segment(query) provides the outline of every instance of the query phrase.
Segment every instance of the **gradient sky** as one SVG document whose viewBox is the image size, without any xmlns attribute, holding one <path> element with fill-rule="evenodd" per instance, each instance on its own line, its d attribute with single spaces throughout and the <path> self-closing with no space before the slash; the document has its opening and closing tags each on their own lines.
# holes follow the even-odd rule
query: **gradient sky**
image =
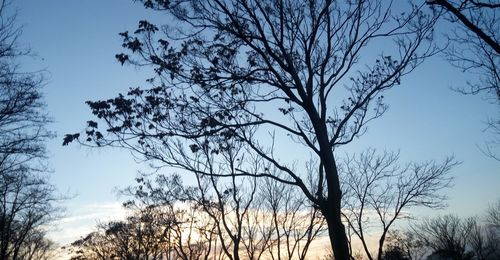
<svg viewBox="0 0 500 260">
<path fill-rule="evenodd" d="M 121 216 L 120 204 L 125 198 L 117 198 L 116 190 L 132 184 L 138 170 L 144 169 L 127 151 L 107 148 L 92 150 L 74 145 L 61 147 L 63 134 L 79 132 L 92 117 L 84 101 L 111 97 L 132 87 L 143 85 L 144 79 L 151 74 L 151 70 L 120 66 L 113 56 L 121 51 L 121 40 L 117 33 L 127 30 L 134 30 L 139 20 L 154 17 L 159 20 L 167 21 L 159 14 L 144 10 L 140 4 L 127 0 L 13 0 L 13 7 L 18 10 L 17 23 L 23 26 L 22 44 L 31 48 L 38 55 L 23 62 L 24 70 L 46 69 L 50 74 L 44 91 L 50 114 L 56 122 L 49 127 L 58 133 L 58 137 L 49 143 L 50 163 L 54 170 L 52 181 L 61 192 L 76 194 L 75 198 L 66 203 L 68 217 L 62 220 L 52 235 L 55 240 L 61 243 L 69 242 L 88 232 L 99 221 Z M 449 88 L 464 86 L 468 76 L 444 62 L 440 55 L 429 60 L 402 81 L 402 85 L 384 94 L 391 107 L 385 116 L 369 125 L 367 134 L 346 148 L 348 152 L 360 151 L 367 147 L 391 150 L 400 150 L 402 161 L 441 159 L 451 154 L 463 163 L 453 170 L 454 187 L 446 191 L 450 198 L 448 208 L 442 211 L 419 210 L 418 215 L 438 214 L 450 211 L 464 217 L 482 213 L 488 205 L 500 198 L 500 163 L 484 156 L 478 148 L 493 137 L 484 131 L 487 118 L 500 116 L 498 106 L 490 104 L 482 96 L 462 96 Z"/>
</svg>

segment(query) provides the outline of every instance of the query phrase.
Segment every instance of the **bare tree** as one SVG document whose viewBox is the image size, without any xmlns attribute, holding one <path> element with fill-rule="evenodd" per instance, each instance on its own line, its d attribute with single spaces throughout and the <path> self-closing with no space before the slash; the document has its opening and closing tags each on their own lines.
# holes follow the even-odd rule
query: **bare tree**
<svg viewBox="0 0 500 260">
<path fill-rule="evenodd" d="M 46 233 L 42 230 L 34 230 L 30 235 L 22 250 L 19 255 L 19 259 L 28 259 L 47 260 L 54 259 L 56 255 L 56 244 L 51 240 L 46 237 Z"/>
<path fill-rule="evenodd" d="M 15 171 L 21 167 L 28 167 L 37 170 L 45 170 L 43 160 L 46 154 L 45 141 L 54 135 L 46 129 L 46 125 L 52 121 L 45 113 L 45 106 L 41 92 L 43 77 L 43 73 L 27 73 L 19 71 L 16 59 L 28 53 L 28 52 L 18 48 L 16 42 L 21 32 L 14 24 L 15 18 L 6 16 L 5 11 L 7 3 L 2 0 L 0 4 L 0 135 L 0 164 L 2 172 Z"/>
<path fill-rule="evenodd" d="M 490 225 L 500 228 L 500 200 L 497 200 L 496 203 L 495 203 L 488 208 L 486 215 L 486 222 Z"/>
<path fill-rule="evenodd" d="M 60 209 L 55 206 L 62 199 L 55 195 L 55 187 L 49 184 L 46 178 L 31 174 L 29 171 L 17 171 L 10 173 L 4 173 L 0 174 L 0 259 L 20 259 L 27 254 L 43 254 L 48 251 L 46 246 L 37 246 L 52 242 L 46 242 L 45 236 L 47 225 L 59 217 Z"/>
<path fill-rule="evenodd" d="M 109 244 L 104 235 L 103 235 L 97 231 L 95 231 L 78 240 L 74 241 L 71 245 L 70 251 L 72 252 L 72 260 L 98 259 L 101 260 L 112 259 L 113 256 L 115 256 L 114 249 L 111 244 Z"/>
<path fill-rule="evenodd" d="M 497 230 L 493 226 L 480 224 L 477 218 L 472 218 L 468 220 L 472 228 L 467 242 L 468 242 L 469 249 L 472 252 L 476 259 L 486 260 L 491 259 L 498 259 L 500 256 L 500 235 Z"/>
<path fill-rule="evenodd" d="M 495 206 L 491 206 L 487 211 L 483 223 L 479 217 L 471 217 L 463 219 L 453 215 L 448 215 L 425 219 L 420 222 L 410 224 L 406 230 L 389 232 L 389 237 L 388 244 L 383 259 L 393 259 L 389 257 L 398 255 L 405 259 L 424 259 L 430 255 L 440 258 L 451 259 L 474 259 L 491 260 L 500 258 L 500 233 L 497 225 L 492 222 L 491 216 L 495 214 Z M 389 251 L 389 255 L 385 254 Z"/>
<path fill-rule="evenodd" d="M 45 142 L 54 135 L 45 128 L 51 121 L 45 112 L 46 106 L 42 98 L 41 89 L 43 85 L 43 73 L 35 72 L 24 72 L 19 69 L 18 59 L 30 53 L 18 46 L 18 41 L 21 31 L 15 24 L 15 15 L 7 16 L 8 1 L 0 0 L 0 259 L 17 259 L 46 258 L 53 245 L 46 237 L 47 224 L 59 217 L 60 209 L 56 205 L 62 198 L 55 195 L 55 188 L 48 182 Z"/>
<path fill-rule="evenodd" d="M 176 241 L 186 241 L 178 236 L 188 233 L 200 239 L 194 244 L 202 246 L 206 249 L 205 257 L 211 257 L 223 259 L 261 259 L 269 256 L 275 259 L 305 259 L 311 242 L 324 231 L 324 220 L 317 209 L 311 208 L 303 197 L 289 186 L 270 180 L 253 185 L 256 179 L 238 178 L 242 182 L 226 182 L 222 179 L 198 176 L 196 187 L 187 187 L 182 184 L 178 175 L 169 176 L 159 175 L 153 184 L 149 179 L 139 178 L 140 185 L 127 191 L 149 205 L 164 205 L 174 201 L 187 203 L 184 210 L 188 211 L 194 210 L 192 217 L 186 221 L 178 220 L 185 224 L 176 226 Z M 190 244 L 183 243 L 178 245 L 177 251 L 188 250 Z M 189 220 L 195 219 L 197 223 L 206 223 L 201 226 L 194 227 Z M 256 191 L 247 191 L 254 187 L 261 187 Z M 245 186 L 245 182 L 251 186 Z"/>
<path fill-rule="evenodd" d="M 461 259 L 469 259 L 472 257 L 472 253 L 467 249 L 468 242 L 471 232 L 473 232 L 474 224 L 474 219 L 472 218 L 466 220 L 462 220 L 458 217 L 453 215 L 447 215 L 429 219 L 425 219 L 413 229 L 413 230 L 426 247 L 431 249 L 433 253 L 440 256 L 458 260 Z"/>
<path fill-rule="evenodd" d="M 500 258 L 500 200 L 498 200 L 488 208 L 484 218 L 485 222 L 483 225 L 476 224 L 475 228 L 475 232 L 470 240 L 471 245 L 475 252 L 475 255 L 480 259 L 496 259 Z"/>
<path fill-rule="evenodd" d="M 324 233 L 325 229 L 325 224 L 324 219 L 318 209 L 308 205 L 307 199 L 298 191 L 296 187 L 277 182 L 270 179 L 266 179 L 259 183 L 261 190 L 257 195 L 259 198 L 254 208 L 258 208 L 263 211 L 260 217 L 260 221 L 256 222 L 260 226 L 261 234 L 261 239 L 266 238 L 260 242 L 266 245 L 262 250 L 268 251 L 263 255 L 275 259 L 307 259 L 310 245 L 314 240 Z M 252 240 L 250 236 L 247 240 Z"/>
<path fill-rule="evenodd" d="M 127 147 L 149 160 L 156 160 L 165 165 L 183 168 L 187 162 L 196 158 L 199 151 L 205 149 L 215 154 L 225 147 L 224 139 L 243 143 L 248 153 L 259 157 L 285 174 L 280 177 L 266 171 L 251 172 L 242 167 L 224 176 L 267 177 L 298 188 L 311 203 L 320 210 L 328 225 L 329 235 L 336 259 L 349 259 L 349 248 L 341 213 L 341 186 L 335 150 L 363 134 L 367 123 L 381 116 L 387 109 L 382 92 L 401 84 L 403 77 L 436 51 L 431 41 L 433 27 L 436 17 L 425 12 L 425 3 L 419 6 L 407 5 L 404 13 L 393 12 L 391 1 L 372 0 L 348 1 L 274 1 L 236 0 L 232 1 L 142 0 L 145 7 L 159 10 L 175 22 L 160 26 L 144 21 L 139 21 L 139 28 L 133 33 L 121 32 L 128 54 L 122 53 L 116 56 L 121 63 L 152 66 L 156 74 L 148 81 L 154 86 L 150 89 L 133 89 L 128 93 L 106 101 L 88 102 L 94 114 L 105 123 L 105 129 L 100 131 L 95 121 L 89 121 L 85 139 L 95 144 Z M 280 155 L 275 153 L 274 145 L 293 143 L 306 154 L 310 153 L 320 162 L 314 174 L 316 183 L 308 185 L 308 174 L 299 168 L 295 169 Z M 70 134 L 65 136 L 64 145 L 78 138 L 80 134 Z M 264 137 L 267 133 L 280 138 L 271 140 Z"/>
<path fill-rule="evenodd" d="M 493 119 L 488 119 L 487 123 L 487 127 L 485 131 L 490 133 L 493 135 L 492 139 L 487 142 L 486 143 L 482 148 L 480 146 L 480 149 L 485 155 L 498 161 L 500 161 L 500 156 L 498 153 L 498 149 L 500 146 L 500 119 L 496 118 L 491 118 Z"/>
<path fill-rule="evenodd" d="M 397 236 L 398 241 L 394 244 L 404 246 L 401 248 L 408 248 L 408 256 L 413 252 L 420 252 L 419 256 L 429 255 L 430 254 L 449 259 L 476 259 L 487 260 L 498 259 L 500 252 L 498 249 L 500 245 L 500 237 L 498 231 L 494 229 L 491 225 L 483 224 L 475 217 L 463 219 L 453 215 L 446 215 L 429 219 L 425 219 L 421 222 L 410 227 L 409 230 L 405 231 L 403 236 Z M 403 245 L 411 245 L 409 248 Z M 416 259 L 411 257 L 408 259 Z"/>
<path fill-rule="evenodd" d="M 128 259 L 147 260 L 164 259 L 169 253 L 165 251 L 167 242 L 165 230 L 171 226 L 165 223 L 161 212 L 152 208 L 148 208 L 139 211 L 135 211 L 123 221 L 112 221 L 98 225 L 97 230 L 76 241 L 71 244 L 72 259 Z"/>
<path fill-rule="evenodd" d="M 500 73 L 499 69 L 500 55 L 500 39 L 497 33 L 500 29 L 498 13 L 500 6 L 496 1 L 488 0 L 481 1 L 461 0 L 452 1 L 446 0 L 427 0 L 428 4 L 435 7 L 440 7 L 444 9 L 448 15 L 447 19 L 452 22 L 459 22 L 461 26 L 456 27 L 448 35 L 452 47 L 446 51 L 446 55 L 452 64 L 466 71 L 471 71 L 479 74 L 481 77 L 478 83 L 469 83 L 470 88 L 468 90 L 462 89 L 461 93 L 472 94 L 476 94 L 480 92 L 488 92 L 497 103 L 500 99 Z"/>
<path fill-rule="evenodd" d="M 144 209 L 153 209 L 163 214 L 154 214 L 161 219 L 155 219 L 153 220 L 163 226 L 163 238 L 166 242 L 163 249 L 166 259 L 207 259 L 217 254 L 213 249 L 219 243 L 215 225 L 211 218 L 201 209 L 199 204 L 195 204 L 191 203 L 192 194 L 196 191 L 191 187 L 184 186 L 179 175 L 166 175 L 160 174 L 153 180 L 147 176 L 143 176 L 136 178 L 137 185 L 127 188 L 123 193 L 129 196 L 133 196 L 133 199 L 125 203 L 127 208 Z"/>
<path fill-rule="evenodd" d="M 397 230 L 393 230 L 388 233 L 388 242 L 384 251 L 382 259 L 386 260 L 393 259 L 399 259 L 418 260 L 425 259 L 425 257 L 428 253 L 427 249 L 423 243 L 418 237 L 415 233 L 409 230 L 403 231 Z"/>
<path fill-rule="evenodd" d="M 478 77 L 478 80 L 472 80 L 467 83 L 468 87 L 455 88 L 460 92 L 466 94 L 473 94 L 486 93 L 489 98 L 493 103 L 500 104 L 500 37 L 497 32 L 500 31 L 500 18 L 498 14 L 500 9 L 500 5 L 497 1 L 491 0 L 427 0 L 427 3 L 433 7 L 445 10 L 446 18 L 449 22 L 460 25 L 451 27 L 451 31 L 447 33 L 447 35 L 450 45 L 445 51 L 446 58 L 451 62 L 451 64 Z M 487 143 L 482 149 L 483 153 L 492 158 L 500 161 L 498 150 L 500 143 L 500 118 L 493 118 L 488 120 L 487 127 L 487 131 L 494 135 L 493 139 Z"/>
<path fill-rule="evenodd" d="M 264 256 L 271 256 L 275 259 L 289 259 L 293 257 L 300 259 L 305 259 L 310 243 L 320 234 L 324 231 L 324 220 L 317 208 L 311 207 L 306 198 L 293 186 L 287 185 L 272 179 L 260 179 L 243 176 L 224 177 L 233 173 L 245 163 L 247 172 L 271 171 L 276 176 L 280 176 L 279 169 L 257 157 L 249 158 L 241 144 L 237 142 L 231 145 L 229 139 L 222 149 L 218 150 L 217 155 L 205 147 L 203 143 L 193 143 L 191 147 L 202 147 L 197 152 L 197 159 L 183 164 L 184 169 L 194 173 L 196 184 L 192 187 L 183 185 L 179 175 L 166 176 L 158 175 L 154 182 L 145 177 L 137 178 L 138 186 L 127 189 L 126 193 L 134 195 L 143 205 L 170 205 L 176 202 L 188 203 L 188 208 L 196 207 L 196 213 L 203 217 L 196 221 L 207 221 L 212 224 L 205 225 L 204 229 L 211 227 L 210 232 L 206 233 L 197 228 L 194 232 L 209 240 L 198 242 L 205 245 L 209 253 L 230 259 L 260 259 Z M 185 228 L 182 233 L 193 228 Z M 219 244 L 210 244 L 212 240 Z M 187 246 L 180 245 L 179 249 Z"/>
<path fill-rule="evenodd" d="M 438 192 L 449 186 L 451 180 L 449 173 L 452 167 L 457 164 L 452 158 L 448 158 L 441 165 L 434 162 L 413 163 L 402 166 L 398 164 L 399 154 L 385 152 L 378 155 L 375 149 L 369 149 L 357 156 L 348 157 L 341 165 L 343 189 L 343 214 L 348 224 L 349 231 L 361 241 L 366 256 L 370 259 L 382 259 L 385 243 L 389 230 L 398 219 L 408 218 L 410 208 L 419 207 L 440 208 L 444 206 L 445 197 Z M 368 247 L 367 240 L 376 237 L 378 244 L 375 252 L 373 253 L 374 248 Z"/>
<path fill-rule="evenodd" d="M 306 259 L 308 246 L 324 229 L 324 219 L 318 215 L 318 210 L 303 206 L 304 201 L 295 196 L 290 190 L 286 192 L 275 190 L 283 185 L 273 186 L 268 182 L 265 190 L 255 196 L 261 199 L 254 201 L 246 212 L 230 200 L 234 196 L 249 196 L 238 186 L 236 192 L 225 190 L 221 192 L 222 196 L 209 198 L 206 190 L 200 192 L 199 187 L 187 187 L 182 184 L 178 175 L 158 175 L 154 181 L 141 177 L 137 178 L 138 185 L 127 189 L 126 194 L 134 194 L 135 200 L 125 203 L 126 207 L 132 211 L 125 221 L 113 221 L 98 225 L 97 230 L 72 243 L 73 259 L 194 259 L 264 259 L 270 257 L 274 259 Z M 274 211 L 269 211 L 264 198 L 268 194 L 284 195 L 283 199 L 276 203 L 276 196 L 266 201 L 274 203 Z M 239 210 L 241 217 L 237 215 Z"/>
</svg>

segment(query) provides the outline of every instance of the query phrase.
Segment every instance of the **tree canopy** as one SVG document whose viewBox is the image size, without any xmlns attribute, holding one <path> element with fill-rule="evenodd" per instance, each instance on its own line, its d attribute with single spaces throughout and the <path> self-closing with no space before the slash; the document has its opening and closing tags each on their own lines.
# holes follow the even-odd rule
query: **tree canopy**
<svg viewBox="0 0 500 260">
<path fill-rule="evenodd" d="M 140 2 L 146 7 L 164 13 L 169 22 L 160 25 L 144 20 L 140 21 L 136 31 L 120 33 L 126 52 L 115 55 L 119 63 L 151 67 L 156 75 L 148 80 L 150 88 L 132 88 L 129 92 L 107 100 L 87 102 L 97 120 L 89 120 L 82 139 L 79 133 L 65 135 L 64 145 L 76 139 L 87 145 L 126 147 L 158 166 L 172 166 L 206 176 L 219 177 L 264 177 L 298 188 L 313 205 L 320 210 L 328 225 L 329 235 L 336 259 L 349 259 L 350 252 L 342 214 L 342 183 L 338 149 L 350 143 L 365 132 L 368 123 L 381 116 L 388 108 L 383 95 L 386 90 L 402 84 L 405 76 L 438 50 L 433 43 L 433 26 L 438 16 L 426 8 L 425 4 L 394 7 L 392 1 L 369 0 L 361 1 L 247 1 L 145 0 Z M 419 173 L 424 179 L 438 168 L 440 177 L 448 173 L 452 160 L 446 160 L 441 166 L 421 168 Z M 282 151 L 289 143 L 302 154 L 301 163 L 287 161 Z M 228 168 L 222 161 L 230 161 L 235 163 Z M 260 167 L 252 168 L 256 160 Z M 444 185 L 440 182 L 436 182 L 437 188 Z"/>
</svg>

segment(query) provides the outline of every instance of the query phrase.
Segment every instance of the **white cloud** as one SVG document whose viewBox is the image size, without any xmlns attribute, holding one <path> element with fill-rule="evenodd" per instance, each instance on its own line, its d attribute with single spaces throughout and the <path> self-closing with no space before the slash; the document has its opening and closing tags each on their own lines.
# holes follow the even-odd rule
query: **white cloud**
<svg viewBox="0 0 500 260">
<path fill-rule="evenodd" d="M 67 216 L 54 223 L 55 229 L 49 232 L 49 237 L 57 243 L 62 246 L 66 245 L 76 240 L 94 230 L 97 223 L 106 221 L 124 219 L 125 215 L 125 211 L 123 208 L 121 203 L 115 202 L 105 202 L 100 204 L 91 204 L 83 205 L 80 207 L 67 212 Z"/>
</svg>

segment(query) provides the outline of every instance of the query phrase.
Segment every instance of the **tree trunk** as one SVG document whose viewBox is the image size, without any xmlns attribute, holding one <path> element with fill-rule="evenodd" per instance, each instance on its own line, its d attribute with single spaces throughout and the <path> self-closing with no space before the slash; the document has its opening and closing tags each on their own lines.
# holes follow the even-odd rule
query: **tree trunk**
<svg viewBox="0 0 500 260">
<path fill-rule="evenodd" d="M 330 241 L 334 254 L 335 260 L 346 260 L 350 259 L 349 246 L 347 236 L 345 231 L 345 227 L 342 222 L 341 207 L 341 203 L 342 193 L 340 187 L 340 182 L 337 168 L 333 154 L 330 148 L 330 151 L 324 154 L 322 159 L 324 164 L 326 181 L 328 187 L 327 196 L 320 207 L 323 214 L 327 222 Z"/>
<path fill-rule="evenodd" d="M 345 227 L 341 220 L 340 211 L 340 207 L 338 210 L 334 207 L 337 207 L 334 202 L 329 200 L 321 207 L 321 211 L 326 220 L 328 226 L 328 230 L 331 246 L 333 250 L 335 260 L 346 260 L 350 259 L 348 240 L 345 231 Z"/>
<path fill-rule="evenodd" d="M 315 131 L 320 150 L 320 158 L 323 164 L 327 186 L 327 198 L 323 198 L 323 201 L 321 202 L 320 209 L 327 222 L 330 241 L 334 254 L 335 260 L 349 260 L 350 258 L 348 240 L 345 232 L 345 228 L 342 222 L 341 209 L 341 202 L 342 194 L 341 190 L 338 170 L 332 148 L 328 136 L 328 132 L 326 126 L 320 118 L 316 111 L 308 111 L 309 115 Z M 314 107 L 311 103 L 308 107 Z"/>
</svg>

